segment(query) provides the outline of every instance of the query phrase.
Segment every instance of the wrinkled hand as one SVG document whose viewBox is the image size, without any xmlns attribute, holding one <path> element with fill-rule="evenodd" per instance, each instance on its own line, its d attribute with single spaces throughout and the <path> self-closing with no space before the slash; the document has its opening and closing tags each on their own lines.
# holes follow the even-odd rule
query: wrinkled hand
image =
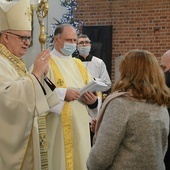
<svg viewBox="0 0 170 170">
<path fill-rule="evenodd" d="M 50 51 L 48 50 L 44 50 L 40 52 L 36 58 L 34 62 L 34 65 L 32 73 L 40 80 L 41 76 L 46 74 L 49 66 L 49 60 L 51 56 L 50 55 Z"/>
<path fill-rule="evenodd" d="M 68 88 L 66 92 L 65 100 L 69 102 L 72 101 L 77 100 L 80 96 L 80 92 L 79 91 L 74 89 Z"/>
<path fill-rule="evenodd" d="M 92 119 L 91 124 L 91 126 L 90 127 L 92 132 L 95 133 L 95 129 L 97 121 L 96 119 Z"/>
<path fill-rule="evenodd" d="M 89 92 L 85 92 L 82 96 L 82 101 L 88 105 L 91 105 L 95 103 L 97 99 L 97 93 L 95 93 L 88 91 Z"/>
<path fill-rule="evenodd" d="M 49 61 L 48 64 L 45 70 L 44 75 L 44 76 L 47 75 L 47 74 L 49 70 Z"/>
</svg>

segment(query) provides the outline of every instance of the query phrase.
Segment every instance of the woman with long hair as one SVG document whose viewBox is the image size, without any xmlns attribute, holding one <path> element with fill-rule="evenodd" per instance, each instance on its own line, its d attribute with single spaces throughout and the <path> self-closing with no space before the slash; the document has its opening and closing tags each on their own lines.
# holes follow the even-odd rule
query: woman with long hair
<svg viewBox="0 0 170 170">
<path fill-rule="evenodd" d="M 167 148 L 167 141 L 169 129 L 169 118 L 167 108 L 170 101 L 170 92 L 165 83 L 164 73 L 160 67 L 157 58 L 151 53 L 144 50 L 132 50 L 125 54 L 125 55 L 119 66 L 120 78 L 113 88 L 113 93 L 109 96 L 107 98 L 103 104 L 98 117 L 95 129 L 95 143 L 92 148 L 87 163 L 87 168 L 90 170 L 160 170 L 165 170 L 164 158 Z"/>
</svg>

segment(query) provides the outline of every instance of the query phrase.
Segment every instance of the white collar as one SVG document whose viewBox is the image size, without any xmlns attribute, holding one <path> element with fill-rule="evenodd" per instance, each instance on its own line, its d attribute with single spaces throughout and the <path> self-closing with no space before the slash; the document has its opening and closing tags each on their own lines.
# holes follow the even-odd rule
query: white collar
<svg viewBox="0 0 170 170">
<path fill-rule="evenodd" d="M 72 57 L 70 54 L 70 56 L 66 56 L 62 54 L 59 52 L 54 48 L 51 52 L 51 54 L 52 54 L 60 58 L 67 58 L 65 59 Z"/>
</svg>

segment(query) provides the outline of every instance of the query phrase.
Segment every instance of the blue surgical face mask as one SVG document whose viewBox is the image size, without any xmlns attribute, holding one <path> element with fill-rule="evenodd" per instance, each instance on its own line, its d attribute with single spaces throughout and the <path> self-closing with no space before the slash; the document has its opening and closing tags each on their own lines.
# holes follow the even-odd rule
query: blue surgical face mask
<svg viewBox="0 0 170 170">
<path fill-rule="evenodd" d="M 69 43 L 65 42 L 63 48 L 61 48 L 62 53 L 66 55 L 67 56 L 74 54 L 73 53 L 76 49 L 76 44 Z"/>
<path fill-rule="evenodd" d="M 80 55 L 84 57 L 88 56 L 91 48 L 90 46 L 86 46 L 84 47 L 80 47 L 79 50 L 78 50 Z"/>
</svg>

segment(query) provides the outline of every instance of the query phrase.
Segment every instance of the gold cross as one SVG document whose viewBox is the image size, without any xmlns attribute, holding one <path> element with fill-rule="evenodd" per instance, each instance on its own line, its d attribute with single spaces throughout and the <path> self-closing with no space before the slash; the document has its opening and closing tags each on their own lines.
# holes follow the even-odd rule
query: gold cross
<svg viewBox="0 0 170 170">
<path fill-rule="evenodd" d="M 57 84 L 60 86 L 62 86 L 64 82 L 62 79 L 58 79 Z"/>
</svg>

